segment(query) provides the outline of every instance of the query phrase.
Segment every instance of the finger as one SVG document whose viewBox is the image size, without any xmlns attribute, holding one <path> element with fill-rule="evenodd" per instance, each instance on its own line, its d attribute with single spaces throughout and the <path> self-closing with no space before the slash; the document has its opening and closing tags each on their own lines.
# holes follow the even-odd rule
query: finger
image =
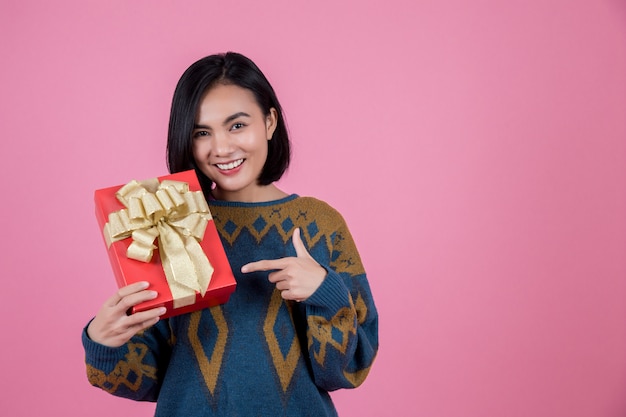
<svg viewBox="0 0 626 417">
<path fill-rule="evenodd" d="M 157 323 L 166 311 L 165 307 L 159 307 L 155 308 L 128 316 L 125 311 L 114 311 L 110 308 L 104 307 L 90 323 L 87 329 L 87 333 L 92 340 L 101 344 L 112 347 L 119 347 L 125 343 L 138 332 Z"/>
<path fill-rule="evenodd" d="M 146 290 L 138 292 L 132 293 L 121 298 L 119 302 L 112 308 L 119 311 L 117 312 L 121 314 L 125 314 L 129 309 L 143 302 L 155 299 L 158 295 L 157 291 L 149 290 Z"/>
<path fill-rule="evenodd" d="M 299 296 L 295 294 L 293 290 L 283 290 L 285 291 L 281 291 L 281 297 L 285 300 L 292 300 L 298 302 L 300 302 L 304 300 L 304 298 Z"/>
<path fill-rule="evenodd" d="M 110 306 L 114 306 L 118 304 L 123 298 L 129 295 L 146 289 L 149 287 L 149 283 L 145 281 L 141 281 L 123 287 L 119 289 L 114 295 L 107 300 L 106 304 Z"/>
<path fill-rule="evenodd" d="M 166 307 L 158 307 L 152 309 L 136 313 L 131 315 L 124 318 L 124 326 L 129 329 L 137 327 L 142 329 L 146 327 L 146 323 L 152 322 L 156 319 L 159 319 L 166 311 Z"/>
<path fill-rule="evenodd" d="M 144 321 L 138 324 L 135 329 L 132 330 L 133 333 L 132 333 L 131 337 L 140 332 L 147 329 L 152 326 L 159 322 L 160 318 L 160 316 L 158 316 Z"/>
<path fill-rule="evenodd" d="M 298 258 L 299 257 L 310 257 L 310 256 L 301 238 L 301 232 L 300 228 L 296 228 L 294 231 L 292 238 L 292 242 L 296 252 Z"/>
<path fill-rule="evenodd" d="M 286 281 L 289 277 L 289 275 L 284 273 L 283 270 L 275 270 L 277 271 L 270 272 L 268 275 L 268 281 L 275 284 L 281 281 Z"/>
<path fill-rule="evenodd" d="M 138 333 L 149 328 L 159 322 L 159 317 L 156 318 L 149 321 L 143 322 L 132 327 L 127 328 L 124 332 L 120 333 L 117 337 L 114 338 L 115 342 L 114 342 L 116 346 L 121 346 L 125 344 L 129 341 Z"/>
<path fill-rule="evenodd" d="M 247 273 L 259 271 L 263 271 L 280 270 L 286 268 L 286 262 L 282 259 L 277 259 L 273 260 L 263 260 L 249 263 L 241 267 L 241 273 Z"/>
<path fill-rule="evenodd" d="M 159 321 L 161 316 L 165 313 L 166 309 L 163 307 L 152 309 L 152 310 L 140 313 L 137 313 L 131 316 L 125 316 L 125 321 L 120 322 L 120 327 L 117 332 L 117 334 L 108 338 L 108 345 L 115 347 L 121 346 L 126 343 L 134 336 L 138 333 L 154 325 Z"/>
<path fill-rule="evenodd" d="M 275 288 L 281 291 L 289 290 L 290 288 L 288 281 L 284 280 L 282 280 L 275 283 Z"/>
</svg>

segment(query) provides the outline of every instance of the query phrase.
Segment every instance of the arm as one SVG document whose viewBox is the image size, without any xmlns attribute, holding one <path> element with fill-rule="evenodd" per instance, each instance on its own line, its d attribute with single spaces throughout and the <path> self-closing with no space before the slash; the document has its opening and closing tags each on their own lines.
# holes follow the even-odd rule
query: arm
<svg viewBox="0 0 626 417">
<path fill-rule="evenodd" d="M 341 388 L 351 388 L 359 386 L 365 379 L 375 358 L 378 348 L 378 315 L 364 270 L 354 242 L 344 221 L 340 218 L 339 226 L 333 241 L 329 265 L 323 265 L 327 270 L 327 275 L 321 285 L 304 303 L 306 307 L 308 348 L 316 385 L 329 391 Z"/>
</svg>

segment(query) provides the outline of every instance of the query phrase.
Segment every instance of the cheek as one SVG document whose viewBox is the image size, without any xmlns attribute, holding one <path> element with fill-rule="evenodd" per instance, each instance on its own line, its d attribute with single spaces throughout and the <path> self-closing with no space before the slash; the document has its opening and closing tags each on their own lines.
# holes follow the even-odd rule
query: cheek
<svg viewBox="0 0 626 417">
<path fill-rule="evenodd" d="M 192 154 L 196 167 L 205 175 L 210 178 L 211 178 L 209 170 L 207 166 L 208 156 L 207 152 L 208 150 L 206 146 L 202 146 L 202 144 L 199 145 L 195 142 L 192 146 Z"/>
<path fill-rule="evenodd" d="M 202 161 L 202 160 L 206 159 L 206 146 L 202 146 L 202 143 L 194 142 L 192 144 L 192 154 L 196 162 Z"/>
<path fill-rule="evenodd" d="M 268 150 L 269 144 L 269 140 L 265 136 L 265 132 L 256 132 L 256 134 L 247 138 L 245 147 L 252 152 L 256 152 L 262 154 L 266 154 Z"/>
</svg>

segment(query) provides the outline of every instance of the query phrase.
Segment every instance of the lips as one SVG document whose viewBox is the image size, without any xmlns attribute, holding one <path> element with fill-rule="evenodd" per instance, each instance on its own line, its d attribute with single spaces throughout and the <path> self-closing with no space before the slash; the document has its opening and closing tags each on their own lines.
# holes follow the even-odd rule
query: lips
<svg viewBox="0 0 626 417">
<path fill-rule="evenodd" d="M 226 171 L 234 169 L 240 166 L 244 161 L 244 159 L 240 159 L 227 163 L 216 163 L 215 165 L 221 170 Z"/>
</svg>

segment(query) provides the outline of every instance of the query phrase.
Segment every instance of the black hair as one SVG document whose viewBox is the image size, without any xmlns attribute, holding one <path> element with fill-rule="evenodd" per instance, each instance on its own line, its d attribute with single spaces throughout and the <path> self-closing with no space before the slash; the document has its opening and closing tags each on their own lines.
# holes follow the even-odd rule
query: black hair
<svg viewBox="0 0 626 417">
<path fill-rule="evenodd" d="M 229 52 L 207 56 L 193 63 L 182 75 L 176 87 L 172 102 L 168 131 L 167 152 L 167 161 L 169 172 L 173 173 L 195 169 L 204 192 L 208 192 L 212 186 L 212 181 L 197 168 L 193 155 L 192 144 L 192 134 L 200 100 L 208 90 L 218 84 L 235 85 L 251 91 L 264 115 L 269 116 L 271 107 L 277 110 L 277 126 L 272 137 L 268 142 L 268 155 L 257 182 L 261 185 L 268 185 L 281 178 L 289 165 L 291 155 L 290 150 L 290 143 L 282 109 L 274 90 L 265 76 L 252 60 L 239 53 Z"/>
</svg>

